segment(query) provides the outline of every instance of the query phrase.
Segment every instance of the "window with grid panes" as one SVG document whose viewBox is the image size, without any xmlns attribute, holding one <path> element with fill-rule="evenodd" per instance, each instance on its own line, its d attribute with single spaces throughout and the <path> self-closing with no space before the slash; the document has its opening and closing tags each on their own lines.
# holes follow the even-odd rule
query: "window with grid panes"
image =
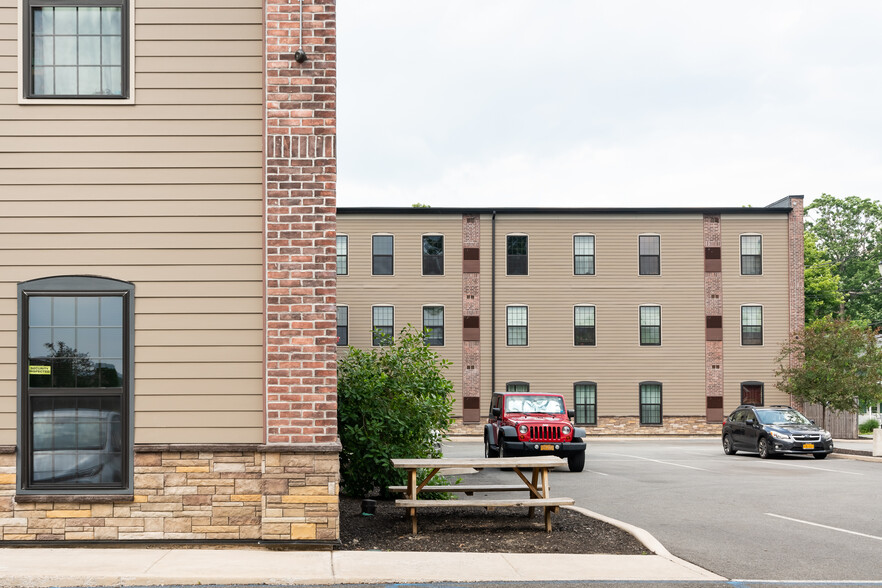
<svg viewBox="0 0 882 588">
<path fill-rule="evenodd" d="M 394 267 L 394 239 L 392 235 L 372 235 L 372 275 L 393 275 Z"/>
<path fill-rule="evenodd" d="M 372 346 L 385 346 L 392 343 L 394 336 L 394 307 L 390 306 L 374 306 L 372 309 Z"/>
<path fill-rule="evenodd" d="M 762 306 L 741 306 L 742 345 L 763 345 L 762 315 Z"/>
<path fill-rule="evenodd" d="M 520 381 L 506 382 L 506 392 L 526 393 L 530 391 L 529 383 Z"/>
<path fill-rule="evenodd" d="M 639 238 L 639 275 L 660 275 L 660 237 L 657 235 L 641 235 Z"/>
<path fill-rule="evenodd" d="M 423 321 L 424 339 L 427 345 L 432 346 L 444 346 L 444 306 L 423 306 Z"/>
<path fill-rule="evenodd" d="M 340 346 L 348 346 L 348 306 L 337 306 L 337 344 Z"/>
<path fill-rule="evenodd" d="M 660 425 L 662 422 L 662 387 L 661 383 L 655 382 L 644 382 L 639 385 L 640 405 L 640 425 Z"/>
<path fill-rule="evenodd" d="M 578 382 L 574 384 L 574 396 L 575 424 L 580 425 L 597 425 L 596 387 L 596 383 L 592 382 Z"/>
<path fill-rule="evenodd" d="M 595 327 L 595 306 L 574 306 L 574 344 L 577 346 L 592 346 L 596 345 Z"/>
<path fill-rule="evenodd" d="M 337 275 L 348 275 L 348 235 L 337 235 L 336 240 L 336 263 L 337 267 L 336 271 Z"/>
<path fill-rule="evenodd" d="M 595 239 L 593 235 L 574 235 L 574 271 L 575 275 L 595 275 Z"/>
<path fill-rule="evenodd" d="M 652 346 L 655 345 L 661 345 L 661 310 L 660 306 L 641 306 L 639 310 L 640 328 L 640 345 Z"/>
<path fill-rule="evenodd" d="M 741 235 L 741 275 L 762 275 L 762 237 L 759 235 Z"/>
<path fill-rule="evenodd" d="M 526 306 L 510 306 L 506 308 L 507 346 L 526 346 L 528 343 L 528 310 Z"/>
</svg>

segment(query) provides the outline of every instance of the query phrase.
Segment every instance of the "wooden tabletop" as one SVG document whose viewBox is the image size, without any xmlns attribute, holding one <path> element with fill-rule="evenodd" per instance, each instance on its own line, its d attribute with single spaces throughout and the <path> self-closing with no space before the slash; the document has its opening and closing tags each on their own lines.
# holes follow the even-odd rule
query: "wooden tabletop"
<svg viewBox="0 0 882 588">
<path fill-rule="evenodd" d="M 567 464 L 565 459 L 552 455 L 548 456 L 512 457 L 506 458 L 436 458 L 414 459 L 391 459 L 394 468 L 406 469 L 427 468 L 472 468 L 476 469 L 495 468 L 527 468 L 531 467 L 542 468 L 553 468 Z"/>
</svg>

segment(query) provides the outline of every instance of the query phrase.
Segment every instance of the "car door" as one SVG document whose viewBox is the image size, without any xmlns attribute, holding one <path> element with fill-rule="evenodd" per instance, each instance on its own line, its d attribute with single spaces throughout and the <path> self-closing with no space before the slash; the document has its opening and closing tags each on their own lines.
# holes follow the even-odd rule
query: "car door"
<svg viewBox="0 0 882 588">
<path fill-rule="evenodd" d="M 744 429 L 745 425 L 745 411 L 742 409 L 735 411 L 731 416 L 728 422 L 732 442 L 735 449 L 744 449 L 744 437 L 745 433 Z"/>
<path fill-rule="evenodd" d="M 746 415 L 743 440 L 745 444 L 743 449 L 750 451 L 756 451 L 759 438 L 762 431 L 762 426 L 759 421 L 758 416 L 754 410 L 746 410 L 747 415 Z"/>
</svg>

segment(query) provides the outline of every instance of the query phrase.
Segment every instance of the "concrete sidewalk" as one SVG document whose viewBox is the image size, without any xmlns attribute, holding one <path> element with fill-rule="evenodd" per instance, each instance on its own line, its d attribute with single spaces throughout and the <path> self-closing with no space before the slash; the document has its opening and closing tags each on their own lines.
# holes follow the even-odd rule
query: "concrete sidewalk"
<svg viewBox="0 0 882 588">
<path fill-rule="evenodd" d="M 659 555 L 634 556 L 395 552 L 283 552 L 258 549 L 182 549 L 9 548 L 0 550 L 0 586 L 106 586 L 275 584 L 300 585 L 347 583 L 507 581 L 511 582 L 592 580 L 719 581 L 723 578 L 680 560 Z"/>
</svg>

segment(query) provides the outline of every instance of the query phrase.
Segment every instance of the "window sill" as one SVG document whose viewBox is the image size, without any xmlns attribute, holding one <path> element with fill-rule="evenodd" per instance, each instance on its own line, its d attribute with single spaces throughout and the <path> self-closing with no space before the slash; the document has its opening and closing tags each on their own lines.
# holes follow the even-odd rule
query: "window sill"
<svg viewBox="0 0 882 588">
<path fill-rule="evenodd" d="M 134 502 L 134 494 L 103 494 L 99 495 L 89 494 L 16 494 L 14 498 L 15 502 L 20 503 L 54 503 L 58 502 L 69 503 L 101 503 Z"/>
</svg>

